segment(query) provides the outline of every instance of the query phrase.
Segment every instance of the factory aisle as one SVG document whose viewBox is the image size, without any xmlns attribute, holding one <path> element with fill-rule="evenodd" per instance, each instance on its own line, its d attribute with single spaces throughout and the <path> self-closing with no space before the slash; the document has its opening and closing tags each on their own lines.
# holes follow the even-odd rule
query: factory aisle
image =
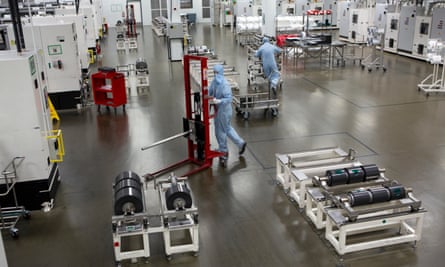
<svg viewBox="0 0 445 267">
<path fill-rule="evenodd" d="M 214 167 L 188 178 L 199 210 L 200 224 L 200 252 L 198 258 L 190 254 L 175 255 L 171 261 L 166 261 L 160 234 L 150 239 L 151 255 L 147 263 L 141 261 L 137 263 L 123 262 L 124 266 L 244 267 L 307 266 L 438 266 L 445 246 L 445 194 L 443 194 L 445 166 L 445 97 L 441 95 L 426 97 L 417 91 L 417 84 L 432 71 L 432 67 L 424 62 L 385 53 L 387 72 L 377 71 L 368 72 L 348 61 L 345 68 L 329 68 L 316 61 L 301 63 L 292 59 L 284 60 L 283 78 L 284 84 L 280 95 L 279 116 L 275 118 L 261 111 L 253 112 L 247 122 L 239 116 L 233 116 L 233 125 L 248 144 L 246 153 L 241 158 L 235 157 L 237 148 L 229 142 L 232 153 L 227 168 L 222 168 L 215 160 Z M 166 39 L 155 36 L 149 26 L 140 30 L 138 52 L 117 53 L 113 28 L 103 43 L 103 57 L 99 65 L 112 67 L 135 62 L 138 57 L 145 58 L 149 64 L 150 88 L 130 97 L 125 111 L 107 112 L 104 108 L 99 114 L 93 105 L 82 110 L 63 111 L 59 113 L 65 142 L 66 158 L 60 166 L 61 180 L 54 207 L 51 212 L 34 211 L 30 221 L 19 221 L 20 239 L 14 240 L 3 230 L 3 236 L 9 267 L 114 267 L 114 259 L 111 229 L 112 203 L 112 182 L 121 171 L 131 170 L 141 175 L 153 172 L 186 157 L 186 142 L 180 139 L 142 152 L 142 147 L 182 131 L 182 118 L 184 114 L 184 88 L 182 63 L 168 61 Z M 424 221 L 423 238 L 414 249 L 412 243 L 371 250 L 340 257 L 324 239 L 324 232 L 317 231 L 274 182 L 275 168 L 275 153 L 286 153 L 337 145 L 345 149 L 356 148 L 358 158 L 365 163 L 375 163 L 387 170 L 386 175 L 413 189 L 428 211 Z M 240 72 L 238 79 L 241 93 L 247 90 L 247 55 L 244 47 L 239 46 L 230 30 L 204 25 L 195 25 L 192 32 L 194 45 L 206 45 Z M 185 170 L 177 170 L 179 176 Z"/>
</svg>

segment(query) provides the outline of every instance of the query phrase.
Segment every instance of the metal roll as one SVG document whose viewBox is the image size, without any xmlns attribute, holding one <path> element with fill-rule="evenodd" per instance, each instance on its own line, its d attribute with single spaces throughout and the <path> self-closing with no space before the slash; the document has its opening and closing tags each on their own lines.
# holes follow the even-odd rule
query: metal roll
<svg viewBox="0 0 445 267">
<path fill-rule="evenodd" d="M 174 182 L 171 186 L 165 193 L 166 203 L 168 211 L 169 210 L 182 210 L 186 208 L 191 208 L 192 204 L 192 200 L 191 196 L 190 191 L 186 185 L 187 184 L 178 183 Z"/>
<path fill-rule="evenodd" d="M 357 191 L 349 192 L 347 195 L 350 206 L 356 206 L 370 204 L 372 201 L 372 195 L 370 191 L 366 190 L 364 191 Z"/>
<path fill-rule="evenodd" d="M 346 168 L 346 171 L 348 175 L 348 184 L 363 182 L 365 179 L 365 174 L 364 170 L 360 167 L 353 167 L 349 168 Z"/>
<path fill-rule="evenodd" d="M 121 173 L 115 178 L 114 191 L 114 211 L 115 215 L 120 215 L 136 213 L 143 211 L 143 193 L 141 180 L 139 176 L 135 173 L 130 171 L 126 171 Z"/>
<path fill-rule="evenodd" d="M 391 186 L 387 186 L 386 188 L 389 190 L 390 194 L 390 199 L 393 200 L 402 199 L 406 197 L 406 190 L 404 186 L 400 185 L 395 185 Z"/>
<path fill-rule="evenodd" d="M 138 174 L 134 173 L 136 172 L 128 171 L 123 171 L 123 172 L 116 176 L 114 184 L 116 185 L 117 184 L 122 180 L 126 180 L 129 179 L 133 180 L 137 182 L 141 185 L 141 179 Z"/>
<path fill-rule="evenodd" d="M 328 170 L 326 173 L 327 179 L 328 177 L 327 183 L 329 186 L 333 186 L 347 184 L 348 180 L 348 175 L 345 169 L 339 169 L 335 170 Z"/>
<path fill-rule="evenodd" d="M 370 164 L 368 165 L 363 165 L 362 168 L 364 170 L 365 174 L 365 180 L 369 180 L 376 179 L 379 177 L 380 177 L 380 171 L 377 165 L 375 164 Z"/>
<path fill-rule="evenodd" d="M 383 202 L 390 201 L 391 197 L 389 190 L 386 188 L 382 187 L 380 188 L 373 188 L 369 189 L 372 195 L 372 203 L 378 203 Z"/>
</svg>

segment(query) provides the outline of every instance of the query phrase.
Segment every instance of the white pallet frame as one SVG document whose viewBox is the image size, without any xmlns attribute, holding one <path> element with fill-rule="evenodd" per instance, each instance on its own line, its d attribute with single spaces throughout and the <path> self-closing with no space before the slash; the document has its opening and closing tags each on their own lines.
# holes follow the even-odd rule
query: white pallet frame
<svg viewBox="0 0 445 267">
<path fill-rule="evenodd" d="M 338 147 L 327 147 L 329 148 L 324 148 L 293 153 L 285 154 L 276 154 L 276 182 L 282 186 L 284 190 L 289 190 L 292 181 L 291 172 L 294 169 L 302 168 L 306 168 L 323 164 L 328 164 L 329 161 L 336 158 L 347 158 L 349 154 Z M 305 160 L 305 158 L 314 156 L 333 155 L 333 154 L 338 156 L 325 159 L 319 159 Z"/>
<path fill-rule="evenodd" d="M 136 232 L 122 233 L 113 233 L 113 238 L 114 250 L 115 260 L 118 261 L 137 258 L 142 257 L 146 258 L 150 257 L 149 234 L 148 229 L 144 229 Z M 143 248 L 129 251 L 122 251 L 121 249 L 122 239 L 126 237 L 130 237 L 131 236 L 141 236 L 143 241 Z"/>
<path fill-rule="evenodd" d="M 399 215 L 380 216 L 374 219 L 369 218 L 361 222 L 352 222 L 341 225 L 337 225 L 332 218 L 328 214 L 326 222 L 326 228 L 325 237 L 335 249 L 338 254 L 342 255 L 353 252 L 392 245 L 419 241 L 421 238 L 424 215 L 424 212 L 420 211 Z M 395 228 L 399 227 L 399 234 L 395 236 L 360 242 L 352 244 L 348 244 L 348 238 L 354 235 L 367 233 L 371 239 L 373 232 L 390 228 Z M 414 225 L 409 225 L 410 221 Z"/>
<path fill-rule="evenodd" d="M 131 37 L 127 39 L 128 47 L 129 50 L 137 50 L 138 48 L 137 38 L 135 37 Z"/>
<path fill-rule="evenodd" d="M 187 220 L 188 218 L 189 223 L 188 225 L 174 226 L 167 226 L 165 231 L 163 233 L 164 242 L 165 250 L 165 254 L 168 256 L 175 254 L 187 252 L 191 252 L 198 253 L 199 251 L 199 225 L 194 222 L 190 215 L 187 215 Z M 183 231 L 186 230 L 190 234 L 191 242 L 187 244 L 172 245 L 171 238 L 171 233 L 175 231 Z"/>
</svg>

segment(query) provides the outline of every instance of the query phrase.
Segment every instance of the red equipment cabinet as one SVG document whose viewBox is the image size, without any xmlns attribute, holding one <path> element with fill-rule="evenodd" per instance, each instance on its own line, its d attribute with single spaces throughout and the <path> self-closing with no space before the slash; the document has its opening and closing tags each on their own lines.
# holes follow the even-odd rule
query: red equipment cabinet
<svg viewBox="0 0 445 267">
<path fill-rule="evenodd" d="M 102 105 L 115 108 L 119 106 L 123 105 L 123 110 L 125 110 L 125 105 L 127 102 L 125 82 L 125 76 L 121 73 L 116 72 L 115 69 L 109 68 L 101 68 L 98 72 L 91 75 L 91 80 L 94 99 L 95 104 L 98 106 L 98 111 L 100 111 L 100 106 Z"/>
</svg>

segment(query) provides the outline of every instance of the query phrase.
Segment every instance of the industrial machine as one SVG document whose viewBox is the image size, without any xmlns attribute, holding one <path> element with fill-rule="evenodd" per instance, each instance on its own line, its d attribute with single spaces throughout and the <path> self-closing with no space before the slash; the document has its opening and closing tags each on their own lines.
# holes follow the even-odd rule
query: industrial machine
<svg viewBox="0 0 445 267">
<path fill-rule="evenodd" d="M 2 152 L 0 158 L 0 165 L 3 170 L 15 157 L 25 157 L 18 167 L 15 175 L 15 190 L 18 204 L 30 210 L 40 209 L 43 203 L 53 203 L 60 180 L 58 163 L 62 161 L 64 153 L 62 134 L 61 130 L 54 130 L 51 118 L 51 112 L 48 97 L 48 78 L 44 70 L 38 63 L 37 54 L 32 52 L 0 51 L 0 71 L 2 75 L 2 82 L 0 103 L 3 110 L 2 122 L 5 126 L 0 129 L 0 142 L 2 146 Z M 17 206 L 11 194 L 0 197 L 2 207 Z M 3 182 L 0 186 L 1 193 L 5 191 L 7 187 Z M 17 78 L 17 73 L 20 73 L 20 78 Z"/>
<path fill-rule="evenodd" d="M 415 26 L 415 30 L 413 38 L 413 42 L 412 55 L 417 58 L 425 60 L 427 57 L 427 47 L 429 38 L 431 31 L 431 25 L 432 17 L 430 16 L 423 16 L 417 15 L 419 16 L 416 16 Z"/>
<path fill-rule="evenodd" d="M 184 31 L 183 24 L 181 23 L 169 23 L 167 26 L 167 37 L 168 53 L 168 57 L 170 61 L 181 61 L 183 57 L 184 53 Z"/>
<path fill-rule="evenodd" d="M 76 108 L 81 102 L 81 88 L 80 83 L 82 79 L 82 73 L 81 66 L 88 68 L 88 64 L 83 61 L 88 59 L 84 53 L 82 58 L 79 53 L 77 40 L 76 25 L 70 18 L 65 21 L 52 18 L 44 18 L 42 19 L 36 19 L 36 23 L 34 24 L 27 20 L 23 20 L 24 24 L 23 27 L 24 39 L 27 49 L 31 51 L 38 51 L 37 55 L 38 64 L 44 68 L 47 78 L 47 91 L 56 109 L 63 109 Z M 12 25 L 8 25 L 10 42 L 15 44 L 10 49 L 16 49 L 15 43 L 17 43 L 13 34 Z"/>
<path fill-rule="evenodd" d="M 350 9 L 350 24 L 348 32 L 348 40 L 353 43 L 366 43 L 367 35 L 367 31 L 369 23 L 370 17 L 370 13 L 368 8 L 357 8 L 355 9 Z"/>
<path fill-rule="evenodd" d="M 130 259 L 135 260 L 141 257 L 147 260 L 150 256 L 150 236 L 160 233 L 163 238 L 165 254 L 169 261 L 174 254 L 192 252 L 197 256 L 199 251 L 199 236 L 198 211 L 193 200 L 192 193 L 188 185 L 186 177 L 177 177 L 172 173 L 167 178 L 159 179 L 143 179 L 133 171 L 124 171 L 117 176 L 113 185 L 114 203 L 114 209 L 112 220 L 113 239 L 115 259 L 118 266 L 122 260 Z M 189 240 L 178 245 L 178 231 L 188 236 Z M 135 243 L 141 244 L 136 247 Z"/>
<path fill-rule="evenodd" d="M 402 6 L 400 12 L 400 22 L 399 27 L 400 25 L 398 36 L 398 43 L 397 47 L 398 51 L 410 54 L 412 53 L 414 39 L 416 20 L 416 16 L 423 15 L 425 11 L 424 8 L 415 6 Z"/>
<path fill-rule="evenodd" d="M 445 7 L 436 6 L 432 11 L 432 22 L 430 38 L 432 39 L 436 39 L 440 40 L 445 41 L 445 30 L 443 18 L 445 17 Z M 440 3 L 439 1 L 438 4 Z"/>
<path fill-rule="evenodd" d="M 350 149 L 349 154 L 337 147 L 304 151 L 288 154 L 277 154 L 277 170 L 276 179 L 291 199 L 297 203 L 302 212 L 304 208 L 308 219 L 314 224 L 317 229 L 325 229 L 325 237 L 340 255 L 363 250 L 391 245 L 411 242 L 415 243 L 421 239 L 423 220 L 425 212 L 420 201 L 413 196 L 412 189 L 404 186 L 392 179 L 388 179 L 384 174 L 385 170 L 378 167 L 374 164 L 365 165 L 355 159 L 355 151 Z"/>
<path fill-rule="evenodd" d="M 384 51 L 395 53 L 397 53 L 398 44 L 398 40 L 399 24 L 400 13 L 396 12 L 392 13 L 387 13 L 387 19 L 385 32 L 384 45 Z"/>
</svg>

